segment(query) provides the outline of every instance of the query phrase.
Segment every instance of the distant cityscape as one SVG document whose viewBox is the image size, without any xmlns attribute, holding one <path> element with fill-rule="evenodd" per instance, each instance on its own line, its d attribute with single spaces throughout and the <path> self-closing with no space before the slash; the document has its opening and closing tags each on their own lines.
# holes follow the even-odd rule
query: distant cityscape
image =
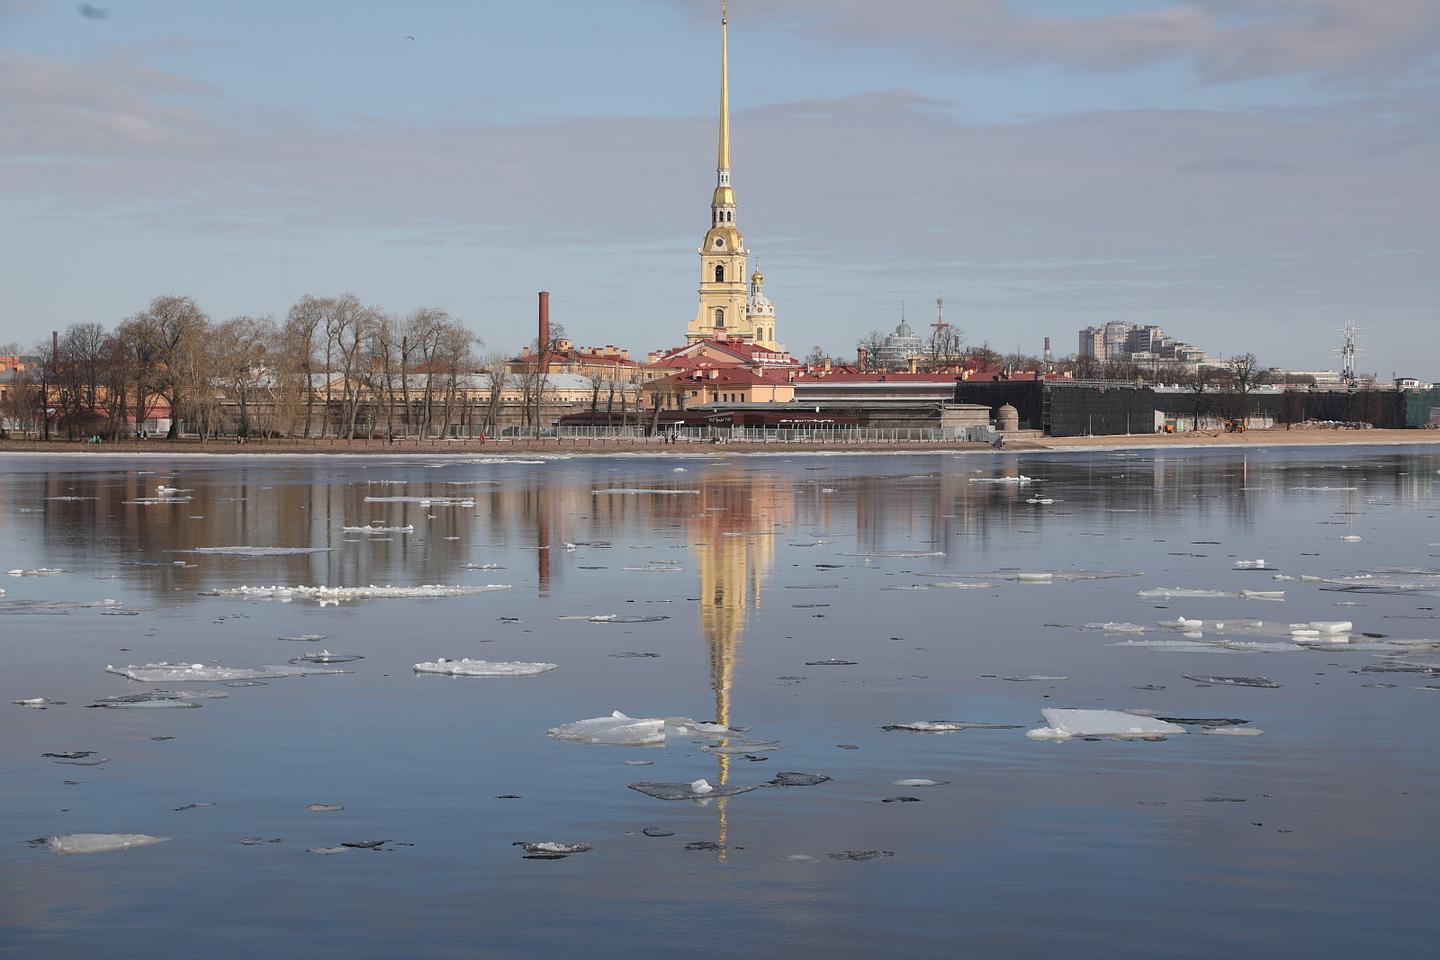
<svg viewBox="0 0 1440 960">
<path fill-rule="evenodd" d="M 109 332 L 97 323 L 76 323 L 25 352 L 16 347 L 0 358 L 0 431 L 28 436 L 109 439 L 157 436 L 406 438 L 619 431 L 776 430 L 927 431 L 943 437 L 978 437 L 996 431 L 1239 429 L 1318 420 L 1414 425 L 1433 421 L 1428 407 L 1391 403 L 1361 407 L 1318 400 L 1263 403 L 1256 398 L 1298 391 L 1373 391 L 1382 385 L 1357 369 L 1358 341 L 1353 324 L 1337 335 L 1338 370 L 1300 371 L 1263 367 L 1251 353 L 1221 359 L 1155 325 L 1113 321 L 1079 330 L 1076 354 L 1057 358 L 1047 337 L 1039 354 L 1001 354 L 984 342 L 970 345 L 936 298 L 933 320 L 916 329 L 902 303 L 898 326 L 861 335 L 853 351 L 837 357 L 818 345 L 799 358 L 780 342 L 779 312 L 741 234 L 731 163 L 727 23 L 722 21 L 716 179 L 699 256 L 698 309 L 683 331 L 684 344 L 649 352 L 642 363 L 617 346 L 579 347 L 550 316 L 549 293 L 540 292 L 534 339 L 525 347 L 481 354 L 477 335 L 445 311 L 424 306 L 400 317 L 366 305 L 353 295 L 301 298 L 282 320 L 244 316 L 216 323 L 188 297 L 162 296 Z M 1070 390 L 1057 407 L 1057 390 L 1098 381 L 1146 393 L 1117 413 L 1113 401 Z M 1384 385 L 1385 390 L 1425 392 L 1432 384 L 1406 377 Z"/>
</svg>

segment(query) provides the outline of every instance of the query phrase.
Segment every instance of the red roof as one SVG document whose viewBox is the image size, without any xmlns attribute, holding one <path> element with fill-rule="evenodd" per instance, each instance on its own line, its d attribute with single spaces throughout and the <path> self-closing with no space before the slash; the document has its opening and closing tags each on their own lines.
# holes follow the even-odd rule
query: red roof
<svg viewBox="0 0 1440 960">
<path fill-rule="evenodd" d="M 822 371 L 803 373 L 796 377 L 796 382 L 819 383 L 941 383 L 952 384 L 961 379 L 959 375 L 952 374 L 894 372 L 856 372 L 852 370 L 836 369 L 827 374 Z"/>
<path fill-rule="evenodd" d="M 744 366 L 711 367 L 703 370 L 683 371 L 661 379 L 656 383 L 668 383 L 677 386 L 683 384 L 708 384 L 724 386 L 778 385 L 790 382 L 790 376 L 786 372 L 774 370 L 760 370 Z"/>
</svg>

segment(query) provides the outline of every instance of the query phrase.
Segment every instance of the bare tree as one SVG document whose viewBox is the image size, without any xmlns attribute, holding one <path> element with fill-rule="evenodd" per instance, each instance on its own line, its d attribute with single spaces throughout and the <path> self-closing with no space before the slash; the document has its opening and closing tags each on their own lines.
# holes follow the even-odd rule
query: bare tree
<svg viewBox="0 0 1440 960">
<path fill-rule="evenodd" d="M 948 324 L 932 328 L 932 332 L 926 345 L 926 355 L 930 370 L 937 370 L 943 366 L 956 362 L 960 359 L 965 337 L 962 331 Z"/>
<path fill-rule="evenodd" d="M 224 391 L 228 399 L 238 404 L 239 410 L 236 435 L 247 439 L 252 433 L 251 407 L 265 383 L 272 382 L 269 356 L 280 333 L 272 318 L 240 316 L 218 325 L 213 336 L 218 384 Z"/>
<path fill-rule="evenodd" d="M 802 362 L 807 366 L 821 366 L 828 358 L 828 354 L 821 345 L 814 345 L 810 350 Z"/>
<path fill-rule="evenodd" d="M 1211 405 L 1211 394 L 1218 383 L 1218 372 L 1213 368 L 1201 365 L 1183 374 L 1177 382 L 1188 392 L 1188 406 L 1193 419 L 1193 429 L 1199 431 L 1201 417 L 1209 413 Z"/>
<path fill-rule="evenodd" d="M 290 308 L 282 332 L 282 369 L 287 389 L 299 390 L 305 406 L 305 418 L 301 435 L 308 438 L 313 420 L 313 408 L 316 396 L 314 376 L 321 332 L 332 302 L 307 293 Z"/>
<path fill-rule="evenodd" d="M 1268 379 L 1267 373 L 1259 368 L 1257 359 L 1253 353 L 1245 353 L 1231 358 L 1226 365 L 1226 370 L 1229 388 L 1235 393 L 1236 408 L 1235 415 L 1242 427 L 1247 426 L 1251 410 L 1251 394 L 1257 386 L 1263 385 Z"/>
<path fill-rule="evenodd" d="M 485 399 L 486 410 L 483 432 L 490 436 L 498 432 L 498 423 L 505 390 L 511 385 L 511 375 L 508 370 L 506 353 L 501 352 L 493 352 L 486 357 L 484 362 L 486 394 Z"/>
<path fill-rule="evenodd" d="M 857 340 L 857 348 L 865 351 L 864 371 L 876 371 L 883 368 L 881 352 L 887 342 L 887 335 L 883 330 L 876 329 L 869 332 Z"/>
</svg>

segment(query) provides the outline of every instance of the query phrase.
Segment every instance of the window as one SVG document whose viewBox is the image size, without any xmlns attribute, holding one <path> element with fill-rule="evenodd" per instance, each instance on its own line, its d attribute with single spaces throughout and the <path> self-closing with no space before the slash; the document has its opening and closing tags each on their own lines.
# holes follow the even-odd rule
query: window
<svg viewBox="0 0 1440 960">
<path fill-rule="evenodd" d="M 714 269 L 714 278 L 716 283 L 724 282 L 724 265 L 717 264 Z"/>
<path fill-rule="evenodd" d="M 715 321 L 714 325 L 718 328 L 723 328 L 725 325 L 725 312 L 723 308 L 716 308 L 714 313 Z"/>
</svg>

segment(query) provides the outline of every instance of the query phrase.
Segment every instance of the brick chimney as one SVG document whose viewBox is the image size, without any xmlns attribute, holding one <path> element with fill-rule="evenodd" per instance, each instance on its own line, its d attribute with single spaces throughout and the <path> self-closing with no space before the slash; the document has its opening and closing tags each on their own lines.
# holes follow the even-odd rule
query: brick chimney
<svg viewBox="0 0 1440 960">
<path fill-rule="evenodd" d="M 537 349 L 539 362 L 543 364 L 549 348 L 549 303 L 550 295 L 548 291 L 540 291 L 538 295 L 538 316 Z"/>
<path fill-rule="evenodd" d="M 866 367 L 868 356 L 868 349 L 862 345 L 857 348 L 857 366 L 862 370 Z"/>
</svg>

